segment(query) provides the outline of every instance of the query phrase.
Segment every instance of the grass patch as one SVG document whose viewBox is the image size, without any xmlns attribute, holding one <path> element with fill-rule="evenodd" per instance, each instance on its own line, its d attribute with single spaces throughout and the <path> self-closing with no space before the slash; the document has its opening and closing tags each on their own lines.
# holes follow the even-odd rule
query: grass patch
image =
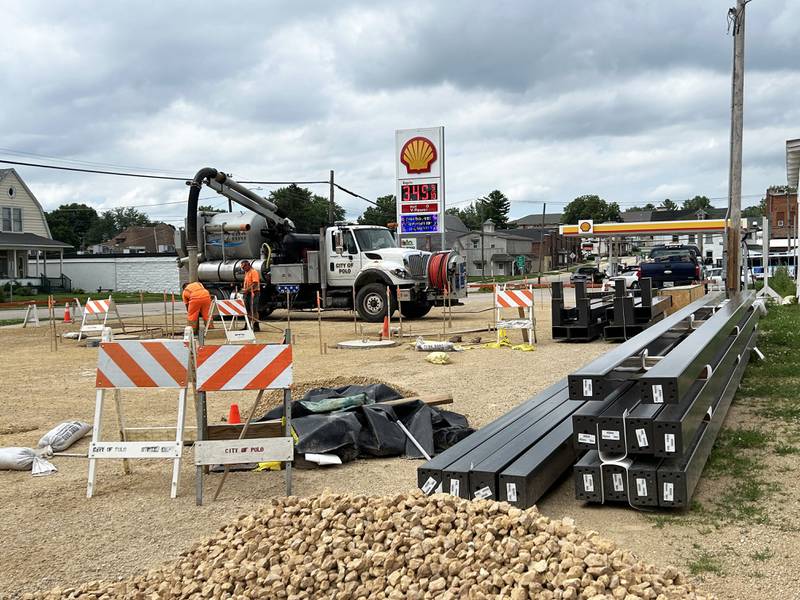
<svg viewBox="0 0 800 600">
<path fill-rule="evenodd" d="M 762 550 L 754 552 L 749 555 L 752 560 L 756 561 L 763 562 L 768 560 L 774 556 L 774 554 L 768 546 Z"/>
<path fill-rule="evenodd" d="M 782 456 L 791 455 L 800 453 L 800 448 L 792 445 L 780 443 L 773 448 L 775 453 Z"/>
<path fill-rule="evenodd" d="M 766 447 L 771 438 L 767 433 L 757 429 L 728 429 L 720 432 L 706 466 L 707 473 L 714 476 L 727 475 L 737 478 L 746 478 L 758 470 L 761 464 L 755 457 L 742 451 L 746 450 L 761 449 Z"/>
<path fill-rule="evenodd" d="M 23 319 L 0 319 L 0 326 L 16 325 L 19 324 L 23 323 Z"/>
<path fill-rule="evenodd" d="M 692 575 L 698 575 L 706 573 L 712 573 L 718 575 L 722 575 L 723 571 L 721 563 L 715 555 L 705 550 L 699 550 L 688 564 L 688 569 Z"/>
</svg>

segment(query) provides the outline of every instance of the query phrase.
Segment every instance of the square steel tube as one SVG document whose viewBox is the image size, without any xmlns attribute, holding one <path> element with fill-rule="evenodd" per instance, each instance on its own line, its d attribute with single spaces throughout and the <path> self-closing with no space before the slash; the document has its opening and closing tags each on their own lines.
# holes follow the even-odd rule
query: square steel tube
<svg viewBox="0 0 800 600">
<path fill-rule="evenodd" d="M 715 355 L 720 344 L 724 342 L 739 323 L 747 311 L 751 309 L 756 294 L 752 291 L 735 294 L 699 327 L 690 334 L 677 348 L 639 379 L 644 403 L 654 403 L 677 404 L 684 400 L 690 388 L 703 368 Z"/>
<path fill-rule="evenodd" d="M 749 360 L 752 349 L 755 345 L 758 333 L 755 329 L 741 353 L 739 361 L 722 391 L 717 407 L 710 421 L 703 421 L 690 454 L 687 459 L 665 459 L 658 468 L 658 487 L 659 507 L 680 508 L 688 507 L 700 476 L 708 459 Z"/>
<path fill-rule="evenodd" d="M 469 470 L 468 476 L 470 497 L 474 498 L 499 499 L 499 474 L 519 457 L 533 447 L 548 434 L 566 421 L 568 426 L 571 430 L 570 415 L 584 403 L 573 401 L 566 402 L 526 429 L 520 434 L 507 440 L 505 444 L 492 454 Z M 574 453 L 572 453 L 570 462 L 574 461 Z"/>
<path fill-rule="evenodd" d="M 640 401 L 638 386 L 631 385 L 629 389 L 615 401 L 609 405 L 597 419 L 597 426 L 599 433 L 597 442 L 599 450 L 604 453 L 615 454 L 625 454 L 627 450 L 625 424 L 623 415 Z"/>
<path fill-rule="evenodd" d="M 723 298 L 723 292 L 714 292 L 677 311 L 663 320 L 648 328 L 640 334 L 616 347 L 568 376 L 570 399 L 577 400 L 603 400 L 610 393 L 605 389 L 604 380 L 608 374 L 629 358 L 640 353 L 652 343 L 674 329 L 686 328 L 683 322 L 710 305 L 721 302 Z"/>
<path fill-rule="evenodd" d="M 612 404 L 627 393 L 634 385 L 629 381 L 619 381 L 617 388 L 612 391 L 605 402 L 587 402 L 572 415 L 573 441 L 576 449 L 583 450 L 598 449 L 597 428 L 600 415 Z"/>
<path fill-rule="evenodd" d="M 556 395 L 545 400 L 532 410 L 523 415 L 490 437 L 481 444 L 442 470 L 442 479 L 443 491 L 467 499 L 472 498 L 470 479 L 470 473 L 475 466 L 517 438 L 525 439 L 526 433 L 530 430 L 536 432 L 535 424 L 548 416 L 568 402 L 566 390 L 562 390 Z"/>
<path fill-rule="evenodd" d="M 737 364 L 737 358 L 746 346 L 758 320 L 758 311 L 754 310 L 746 314 L 746 320 L 739 325 L 739 333 L 729 336 L 728 340 L 721 342 L 716 355 L 710 362 L 713 371 L 709 379 L 696 381 L 688 395 L 689 400 L 684 403 L 666 405 L 653 422 L 653 431 L 655 438 L 655 455 L 663 457 L 684 457 L 689 450 L 701 423 L 706 420 L 708 411 L 714 410 L 730 374 Z"/>
<path fill-rule="evenodd" d="M 625 420 L 627 447 L 629 454 L 644 455 L 653 455 L 655 448 L 655 441 L 653 429 L 653 420 L 664 407 L 664 405 L 648 404 L 644 404 L 640 401 L 638 405 L 634 407 L 628 415 Z"/>
<path fill-rule="evenodd" d="M 658 467 L 661 463 L 662 459 L 650 457 L 637 457 L 627 470 L 630 503 L 634 506 L 641 507 L 658 506 Z"/>
<path fill-rule="evenodd" d="M 566 379 L 562 379 L 536 395 L 521 403 L 508 412 L 478 430 L 451 447 L 422 464 L 418 469 L 418 487 L 431 495 L 442 483 L 442 471 L 451 464 L 498 432 L 508 425 L 566 388 Z"/>
<path fill-rule="evenodd" d="M 601 470 L 601 474 L 603 482 L 603 497 L 604 502 L 628 502 L 628 476 L 627 469 L 623 464 L 611 463 L 602 464 Z M 625 462 L 630 463 L 630 458 Z"/>
<path fill-rule="evenodd" d="M 573 470 L 575 486 L 576 499 L 587 502 L 602 503 L 603 499 L 602 490 L 602 478 L 601 461 L 597 451 L 593 450 L 588 452 L 574 465 Z"/>
<path fill-rule="evenodd" d="M 528 508 L 534 505 L 573 464 L 581 453 L 572 444 L 572 428 L 569 420 L 565 420 L 504 469 L 499 475 L 499 499 L 510 503 L 520 508 Z"/>
</svg>

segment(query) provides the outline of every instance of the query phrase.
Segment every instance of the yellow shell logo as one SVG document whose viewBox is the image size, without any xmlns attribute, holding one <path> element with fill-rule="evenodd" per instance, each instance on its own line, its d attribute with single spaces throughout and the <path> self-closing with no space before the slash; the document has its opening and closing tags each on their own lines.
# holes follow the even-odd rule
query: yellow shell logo
<svg viewBox="0 0 800 600">
<path fill-rule="evenodd" d="M 585 221 L 580 223 L 580 231 L 586 233 L 590 231 L 591 231 L 591 223 Z"/>
<path fill-rule="evenodd" d="M 406 142 L 402 148 L 400 155 L 400 159 L 402 163 L 406 168 L 408 173 L 426 173 L 430 172 L 432 163 L 436 161 L 437 157 L 436 148 L 430 140 L 424 137 L 414 137 Z"/>
</svg>

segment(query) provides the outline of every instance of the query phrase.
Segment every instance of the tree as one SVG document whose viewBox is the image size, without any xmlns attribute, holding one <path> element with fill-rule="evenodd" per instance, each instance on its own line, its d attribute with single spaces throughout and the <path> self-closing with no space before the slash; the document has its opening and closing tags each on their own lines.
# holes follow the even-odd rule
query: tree
<svg viewBox="0 0 800 600">
<path fill-rule="evenodd" d="M 742 209 L 741 216 L 745 218 L 760 218 L 766 215 L 766 198 L 762 198 L 757 205 L 747 207 Z"/>
<path fill-rule="evenodd" d="M 225 212 L 224 210 L 216 208 L 210 205 L 202 205 L 198 207 L 198 212 L 217 213 L 221 213 Z"/>
<path fill-rule="evenodd" d="M 629 207 L 623 212 L 645 211 L 651 210 L 655 210 L 656 207 L 651 203 L 646 203 L 643 207 L 635 206 Z"/>
<path fill-rule="evenodd" d="M 667 197 L 657 208 L 663 210 L 668 210 L 673 211 L 678 209 L 678 205 L 673 201 Z"/>
<path fill-rule="evenodd" d="M 608 203 L 597 195 L 584 195 L 576 198 L 566 206 L 562 215 L 562 222 L 569 224 L 574 224 L 581 220 L 590 219 L 596 222 L 619 221 L 621 218 L 619 205 L 616 202 Z"/>
<path fill-rule="evenodd" d="M 477 210 L 481 215 L 481 221 L 483 222 L 490 218 L 493 221 L 497 229 L 508 229 L 508 216 L 510 209 L 510 201 L 500 190 L 494 190 L 486 196 L 478 200 L 481 207 Z"/>
<path fill-rule="evenodd" d="M 393 195 L 387 195 L 376 198 L 377 206 L 369 206 L 358 219 L 358 224 L 386 226 L 396 221 L 397 217 L 396 210 L 396 197 Z"/>
<path fill-rule="evenodd" d="M 706 211 L 709 209 L 713 208 L 710 199 L 705 196 L 697 195 L 691 199 L 683 201 L 682 209 L 689 210 L 698 211 L 702 210 Z"/>
<path fill-rule="evenodd" d="M 460 219 L 469 230 L 477 230 L 481 229 L 482 221 L 478 208 L 476 208 L 475 204 L 472 203 L 464 209 L 453 207 L 446 210 L 446 213 L 454 215 L 460 218 Z"/>
<path fill-rule="evenodd" d="M 314 194 L 310 190 L 293 184 L 270 192 L 269 200 L 276 204 L 280 213 L 292 220 L 298 233 L 318 233 L 321 227 L 328 225 L 328 216 L 329 202 L 327 198 Z M 345 209 L 337 204 L 334 204 L 333 216 L 335 221 L 343 220 L 345 216 Z"/>
<path fill-rule="evenodd" d="M 91 242 L 87 235 L 99 218 L 95 209 L 84 204 L 73 203 L 61 205 L 57 209 L 46 214 L 47 223 L 54 239 L 68 243 L 76 249 L 84 249 L 87 243 Z"/>
<path fill-rule="evenodd" d="M 87 236 L 93 243 L 97 243 L 109 240 L 128 227 L 137 226 L 151 226 L 155 223 L 151 222 L 148 215 L 132 207 L 118 207 L 103 212 L 100 217 L 94 223 Z"/>
</svg>

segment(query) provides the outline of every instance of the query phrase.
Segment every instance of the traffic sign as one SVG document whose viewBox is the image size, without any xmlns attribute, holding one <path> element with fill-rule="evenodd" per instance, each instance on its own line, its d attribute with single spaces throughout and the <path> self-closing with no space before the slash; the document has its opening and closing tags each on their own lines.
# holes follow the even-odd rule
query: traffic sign
<svg viewBox="0 0 800 600">
<path fill-rule="evenodd" d="M 518 269 L 522 270 L 526 267 L 525 266 L 526 261 L 524 256 L 517 256 L 516 258 L 516 262 Z"/>
</svg>

